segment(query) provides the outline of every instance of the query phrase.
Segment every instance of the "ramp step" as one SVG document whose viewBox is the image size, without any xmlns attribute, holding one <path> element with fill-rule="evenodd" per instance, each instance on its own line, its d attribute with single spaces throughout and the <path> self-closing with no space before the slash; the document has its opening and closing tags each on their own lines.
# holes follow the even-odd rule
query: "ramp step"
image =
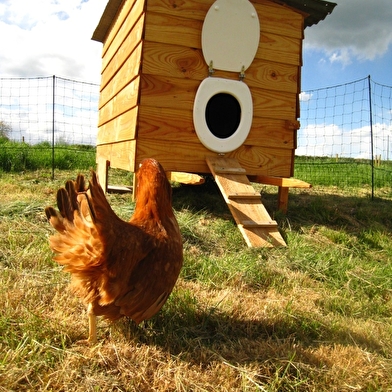
<svg viewBox="0 0 392 392">
<path fill-rule="evenodd" d="M 239 192 L 237 193 L 229 194 L 228 197 L 230 200 L 241 199 L 254 199 L 259 200 L 261 199 L 261 195 L 258 193 L 252 193 L 242 192 L 244 193 Z"/>
<path fill-rule="evenodd" d="M 272 219 L 262 203 L 260 194 L 255 191 L 248 178 L 246 171 L 235 158 L 215 157 L 207 157 L 206 161 L 225 200 L 248 246 L 253 247 L 287 246 L 279 231 L 277 222 Z"/>
<path fill-rule="evenodd" d="M 219 166 L 214 168 L 215 173 L 220 174 L 246 174 L 246 170 L 241 167 L 229 167 Z"/>
<path fill-rule="evenodd" d="M 260 227 L 278 227 L 278 226 L 277 222 L 273 220 L 264 222 L 259 221 L 247 220 L 243 220 L 241 223 L 242 226 L 247 228 L 248 227 L 253 227 L 251 228 Z"/>
</svg>

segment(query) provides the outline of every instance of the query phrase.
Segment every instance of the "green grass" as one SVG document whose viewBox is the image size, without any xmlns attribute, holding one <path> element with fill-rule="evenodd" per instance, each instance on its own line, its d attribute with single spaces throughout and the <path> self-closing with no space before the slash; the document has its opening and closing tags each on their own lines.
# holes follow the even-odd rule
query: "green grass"
<svg viewBox="0 0 392 392">
<path fill-rule="evenodd" d="M 53 150 L 50 142 L 43 142 L 33 145 L 19 142 L 11 141 L 5 138 L 0 138 L 0 170 L 7 172 L 19 172 L 25 170 L 35 170 L 45 168 L 50 168 L 64 170 L 81 169 L 87 167 L 91 167 L 95 166 L 95 158 L 96 152 L 94 147 L 82 145 L 69 145 L 65 143 L 56 143 Z"/>
<path fill-rule="evenodd" d="M 371 196 L 373 184 L 373 193 L 377 196 L 386 197 L 392 197 L 392 190 L 391 186 L 392 180 L 392 161 L 383 161 L 377 164 L 372 165 L 370 160 L 346 158 L 308 157 L 298 156 L 295 160 L 295 177 L 311 183 L 316 186 L 322 186 L 335 187 L 339 189 L 347 189 L 352 193 L 360 191 L 364 195 Z"/>
<path fill-rule="evenodd" d="M 69 277 L 53 262 L 47 239 L 52 232 L 43 211 L 45 205 L 54 204 L 56 190 L 69 178 L 74 178 L 78 171 L 56 171 L 55 181 L 50 181 L 50 169 L 0 174 L 0 390 L 85 391 L 390 391 L 392 383 L 392 217 L 391 200 L 386 198 L 369 199 L 349 190 L 338 194 L 333 186 L 291 191 L 287 216 L 276 211 L 276 188 L 255 185 L 263 194 L 262 198 L 288 244 L 286 248 L 251 249 L 246 246 L 214 182 L 210 179 L 202 186 L 173 186 L 174 207 L 184 240 L 184 267 L 171 297 L 158 315 L 138 327 L 125 319 L 112 325 L 100 320 L 98 333 L 99 343 L 96 347 L 79 346 L 76 342 L 87 337 L 86 311 L 80 301 L 68 292 Z M 130 194 L 109 194 L 108 199 L 119 216 L 127 220 L 134 209 Z M 111 169 L 110 184 L 131 184 L 132 175 Z M 88 175 L 88 165 L 82 171 Z"/>
</svg>

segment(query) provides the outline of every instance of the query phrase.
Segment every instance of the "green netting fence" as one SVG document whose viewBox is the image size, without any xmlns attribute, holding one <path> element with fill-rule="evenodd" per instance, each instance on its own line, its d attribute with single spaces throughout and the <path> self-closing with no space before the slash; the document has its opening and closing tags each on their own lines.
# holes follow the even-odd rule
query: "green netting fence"
<svg viewBox="0 0 392 392">
<path fill-rule="evenodd" d="M 369 196 L 392 197 L 392 87 L 380 84 L 374 81 L 368 77 L 348 83 L 320 89 L 302 92 L 300 96 L 301 106 L 301 127 L 298 133 L 298 147 L 296 151 L 295 176 L 311 183 L 315 186 L 330 186 L 340 189 L 359 187 Z"/>
<path fill-rule="evenodd" d="M 371 196 L 392 197 L 392 87 L 377 83 L 368 77 L 345 84 L 302 92 L 300 96 L 301 108 L 301 127 L 298 132 L 295 168 L 295 177 L 310 182 L 314 186 L 327 186 L 331 189 L 362 188 L 362 194 Z M 55 168 L 69 168 L 90 166 L 94 164 L 98 117 L 99 85 L 61 78 L 54 76 L 34 78 L 0 78 L 0 170 L 9 171 L 28 169 L 36 169 L 43 165 L 49 165 L 53 172 Z"/>
</svg>

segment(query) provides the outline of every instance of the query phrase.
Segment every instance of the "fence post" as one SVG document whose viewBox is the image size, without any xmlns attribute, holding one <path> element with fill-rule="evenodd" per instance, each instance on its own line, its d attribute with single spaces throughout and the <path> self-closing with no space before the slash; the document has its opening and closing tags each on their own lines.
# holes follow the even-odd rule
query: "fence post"
<svg viewBox="0 0 392 392">
<path fill-rule="evenodd" d="M 55 150 L 55 75 L 53 75 L 52 80 L 52 128 L 52 180 L 54 180 L 54 168 L 55 162 L 54 164 L 55 156 L 54 158 Z"/>
<path fill-rule="evenodd" d="M 371 86 L 371 78 L 369 74 L 368 76 L 368 83 L 369 103 L 369 122 L 370 126 L 371 148 L 371 168 L 372 168 L 371 172 L 372 192 L 372 201 L 374 198 L 374 186 L 375 188 L 374 179 L 374 153 L 373 132 L 372 111 L 372 107 Z"/>
</svg>

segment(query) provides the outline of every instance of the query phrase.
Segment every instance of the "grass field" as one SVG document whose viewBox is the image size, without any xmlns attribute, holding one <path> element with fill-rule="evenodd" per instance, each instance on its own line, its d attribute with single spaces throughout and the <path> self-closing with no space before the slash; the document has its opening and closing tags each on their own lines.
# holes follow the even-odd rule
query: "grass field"
<svg viewBox="0 0 392 392">
<path fill-rule="evenodd" d="M 157 316 L 137 327 L 126 319 L 112 325 L 100 320 L 97 345 L 91 348 L 76 343 L 87 336 L 87 318 L 84 306 L 67 291 L 69 277 L 53 262 L 47 238 L 53 232 L 46 220 L 43 209 L 48 204 L 54 204 L 56 190 L 67 179 L 75 176 L 77 171 L 55 171 L 55 181 L 50 181 L 50 169 L 18 173 L 0 173 L 0 391 L 392 391 L 392 200 L 363 197 L 359 188 L 332 194 L 329 187 L 317 187 L 304 191 L 291 191 L 287 216 L 276 211 L 277 189 L 256 185 L 268 210 L 277 221 L 288 246 L 284 248 L 264 249 L 247 248 L 214 182 L 210 179 L 202 186 L 173 186 L 174 206 L 184 240 L 184 267 L 177 285 L 168 302 Z M 108 198 L 115 211 L 127 220 L 134 209 L 130 195 L 109 194 Z M 130 183 L 130 176 L 111 170 L 111 184 Z"/>
</svg>

